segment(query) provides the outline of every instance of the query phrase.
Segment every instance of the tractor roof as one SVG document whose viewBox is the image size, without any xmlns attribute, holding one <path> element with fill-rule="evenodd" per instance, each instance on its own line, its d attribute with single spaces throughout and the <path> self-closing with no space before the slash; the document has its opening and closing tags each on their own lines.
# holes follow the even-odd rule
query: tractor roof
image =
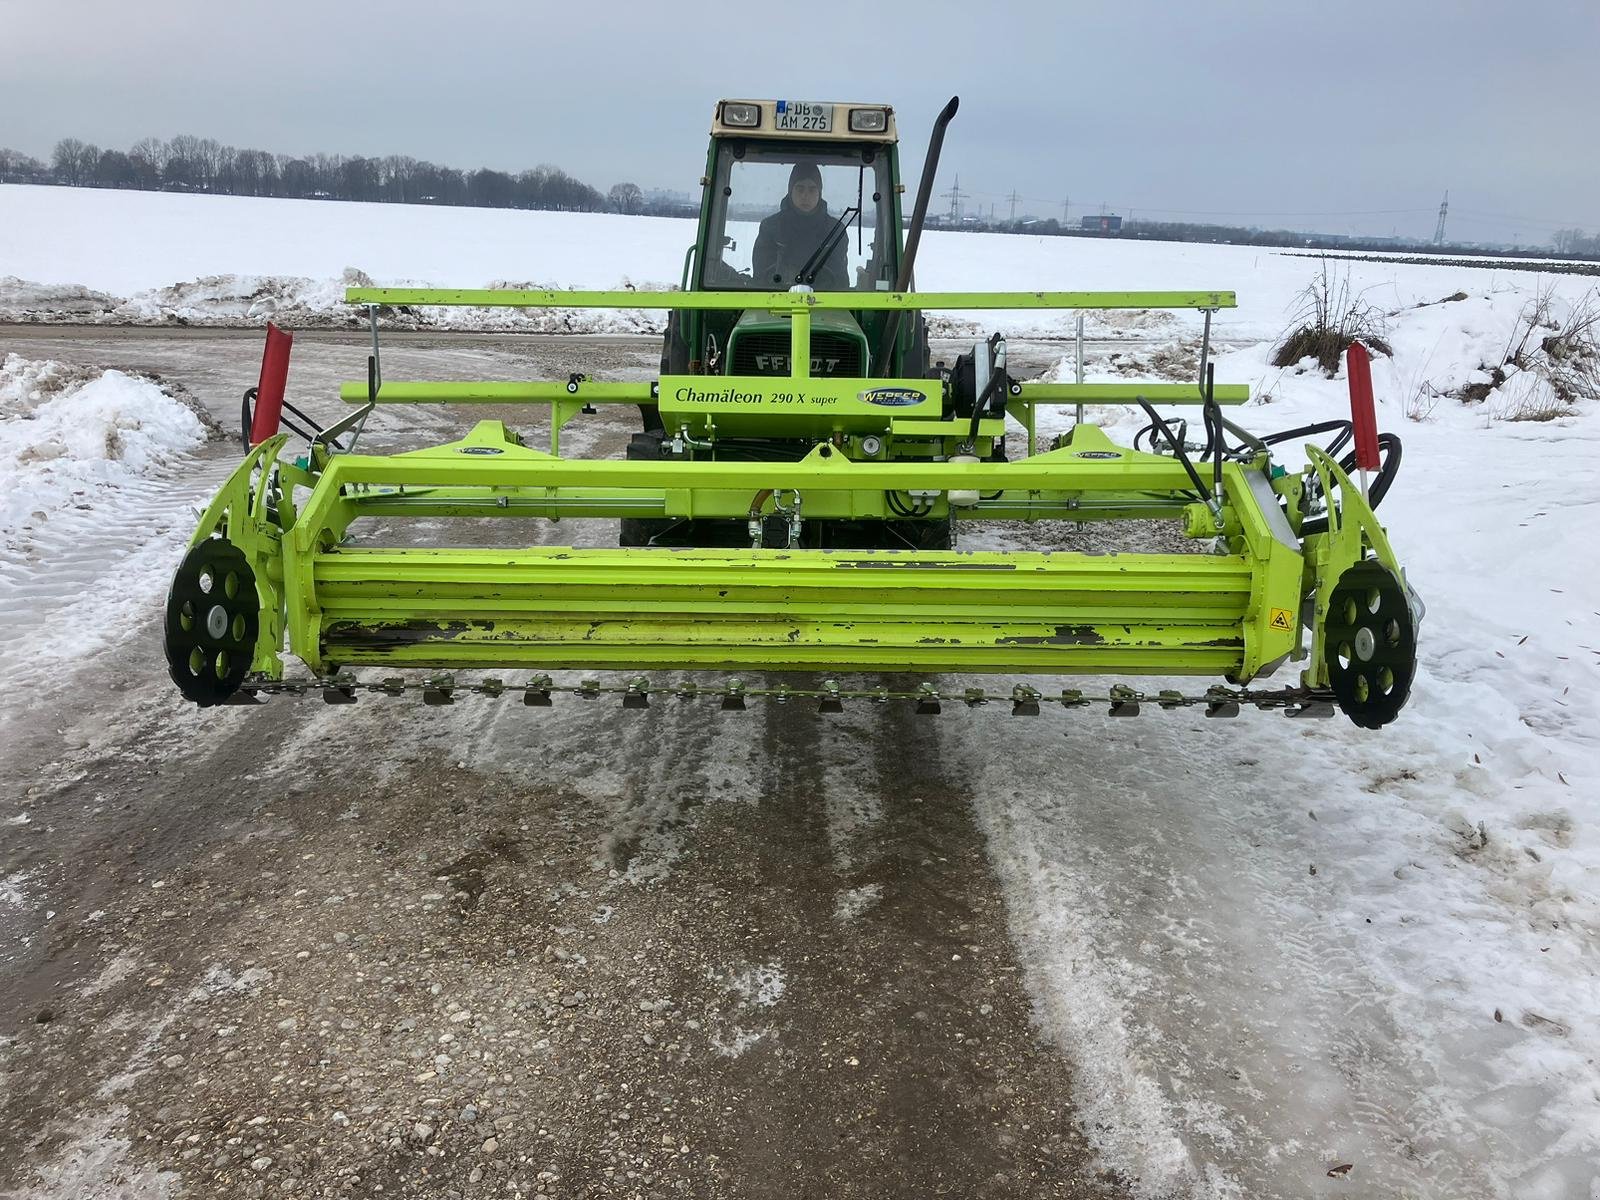
<svg viewBox="0 0 1600 1200">
<path fill-rule="evenodd" d="M 897 142 L 893 108 L 884 104 L 782 100 L 729 100 L 719 101 L 713 115 L 712 136 L 717 137 L 761 136 L 787 139 L 888 143 Z"/>
</svg>

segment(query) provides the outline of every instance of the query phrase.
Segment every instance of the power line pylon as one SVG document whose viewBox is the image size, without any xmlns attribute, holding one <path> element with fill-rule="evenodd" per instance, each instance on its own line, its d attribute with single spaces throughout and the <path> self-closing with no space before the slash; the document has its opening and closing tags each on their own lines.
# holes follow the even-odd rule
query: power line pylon
<svg viewBox="0 0 1600 1200">
<path fill-rule="evenodd" d="M 1437 222 L 1432 245 L 1439 246 L 1443 244 L 1445 237 L 1446 219 L 1448 207 L 1448 192 L 1446 191 L 1439 210 Z"/>
<path fill-rule="evenodd" d="M 959 175 L 956 174 L 954 184 L 950 190 L 942 194 L 950 197 L 950 207 L 949 218 L 952 224 L 960 220 L 960 201 L 965 195 L 959 188 Z"/>
<path fill-rule="evenodd" d="M 1021 197 L 1014 189 L 1008 198 L 1011 206 L 1010 213 L 1010 221 L 1014 224 L 1016 220 L 1016 206 Z"/>
</svg>

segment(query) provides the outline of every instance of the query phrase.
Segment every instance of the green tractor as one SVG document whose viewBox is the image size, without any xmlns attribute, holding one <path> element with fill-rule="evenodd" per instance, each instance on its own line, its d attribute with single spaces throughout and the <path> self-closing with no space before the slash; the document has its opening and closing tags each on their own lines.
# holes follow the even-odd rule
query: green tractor
<svg viewBox="0 0 1600 1200">
<path fill-rule="evenodd" d="M 415 692 L 436 705 L 467 691 L 544 707 L 555 693 L 620 695 L 625 708 L 670 698 L 814 700 L 827 712 L 853 700 L 914 702 L 920 711 L 1007 698 L 1016 714 L 1101 704 L 1114 716 L 1195 705 L 1220 718 L 1249 705 L 1317 717 L 1339 710 L 1368 729 L 1393 721 L 1410 693 L 1420 609 L 1374 511 L 1398 471 L 1399 439 L 1375 429 L 1364 349 L 1351 347 L 1352 417 L 1258 437 L 1224 415 L 1249 397 L 1246 386 L 1216 383 L 1209 357 L 1211 314 L 1234 305 L 1232 292 L 914 293 L 911 276 L 952 100 L 936 122 L 909 225 L 903 222 L 893 111 L 884 105 L 732 100 L 716 106 L 697 237 L 679 290 L 615 292 L 350 288 L 347 301 L 366 309 L 373 334 L 366 378 L 342 386 L 351 414 L 324 430 L 283 399 L 289 335 L 270 327 L 260 386 L 246 396 L 246 457 L 202 517 L 166 602 L 166 651 L 173 682 L 195 704 L 259 703 L 271 695 L 319 694 L 330 703 Z M 667 315 L 661 372 L 655 380 L 384 381 L 378 316 L 389 306 L 658 309 Z M 1190 382 L 1085 382 L 1054 382 L 1014 378 L 1002 336 L 980 339 L 947 369 L 929 364 L 925 311 L 1182 309 L 1203 314 L 1200 358 Z M 386 455 L 357 451 L 364 422 L 380 403 L 548 407 L 547 449 L 500 420 L 481 420 L 460 440 Z M 395 536 L 396 523 L 574 518 L 619 520 L 618 547 L 436 545 Z M 1167 520 L 1195 552 L 1104 554 L 1061 549 L 1086 522 Z M 643 422 L 622 460 L 564 456 L 562 430 L 605 405 L 638 406 Z M 994 521 L 1043 528 L 1038 548 L 963 550 L 958 533 Z M 1204 692 L 1144 691 L 1121 679 L 1098 691 L 1045 685 L 1060 676 L 1208 677 Z M 1129 446 L 1086 419 L 1087 405 L 1138 405 L 1149 422 Z M 1002 689 L 938 682 L 949 674 L 1021 677 Z M 1298 678 L 1271 690 L 1249 685 L 1298 662 Z M 1303 441 L 1306 463 L 1290 470 L 1274 448 Z M 1196 410 L 1203 437 L 1157 408 Z M 553 671 L 622 672 L 619 680 L 555 678 Z M 1074 414 L 1046 436 L 1038 417 L 1054 409 Z"/>
<path fill-rule="evenodd" d="M 702 191 L 697 241 L 685 256 L 682 290 L 757 295 L 771 291 L 884 293 L 907 291 L 926 204 L 916 213 L 911 238 L 906 238 L 894 111 L 886 105 L 834 104 L 765 100 L 724 100 L 715 108 Z M 661 364 L 662 376 L 788 377 L 791 373 L 791 314 L 754 308 L 674 311 L 668 319 Z M 809 370 L 811 378 L 930 377 L 927 323 L 921 311 L 821 309 L 811 316 Z M 797 544 L 819 548 L 950 549 L 953 529 L 947 516 L 919 515 L 880 520 L 833 519 L 806 524 Z M 725 426 L 715 452 L 725 457 L 800 458 L 815 444 L 815 422 L 772 421 L 766 416 Z M 750 541 L 743 526 L 708 520 L 623 520 L 620 541 L 625 546 L 745 545 Z M 628 446 L 629 459 L 650 460 L 704 454 L 687 428 L 667 428 L 659 407 L 644 408 L 644 429 Z M 972 357 L 966 355 L 956 367 L 967 388 L 955 388 L 945 408 L 971 415 Z M 944 128 L 955 108 L 942 117 L 929 162 L 931 178 Z M 883 447 L 881 423 L 869 423 L 867 446 Z M 917 454 L 908 446 L 892 457 Z"/>
</svg>

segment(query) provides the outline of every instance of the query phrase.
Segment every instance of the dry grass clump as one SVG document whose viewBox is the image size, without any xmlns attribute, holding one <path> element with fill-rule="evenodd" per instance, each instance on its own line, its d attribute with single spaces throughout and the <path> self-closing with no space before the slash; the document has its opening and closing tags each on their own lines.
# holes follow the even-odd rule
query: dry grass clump
<svg viewBox="0 0 1600 1200">
<path fill-rule="evenodd" d="M 1386 338 L 1387 326 L 1383 313 L 1352 289 L 1348 269 L 1339 270 L 1324 256 L 1320 271 L 1300 294 L 1300 306 L 1292 319 L 1290 331 L 1276 349 L 1271 361 L 1274 366 L 1290 367 L 1309 357 L 1315 359 L 1320 370 L 1331 379 L 1337 374 L 1345 353 L 1352 342 L 1360 341 L 1370 350 L 1389 356 L 1393 351 Z"/>
<path fill-rule="evenodd" d="M 1570 405 L 1582 399 L 1600 399 L 1600 302 L 1592 291 L 1574 308 L 1556 330 L 1541 339 L 1540 346 L 1543 357 L 1540 370 L 1549 380 L 1556 395 Z"/>
<path fill-rule="evenodd" d="M 1498 363 L 1481 365 L 1489 378 L 1462 387 L 1454 395 L 1464 403 L 1481 402 L 1498 393 L 1501 402 L 1493 415 L 1507 421 L 1547 421 L 1566 415 L 1578 400 L 1600 398 L 1600 295 L 1592 291 L 1571 306 L 1564 318 L 1556 318 L 1553 289 L 1544 287 L 1523 307 Z"/>
</svg>

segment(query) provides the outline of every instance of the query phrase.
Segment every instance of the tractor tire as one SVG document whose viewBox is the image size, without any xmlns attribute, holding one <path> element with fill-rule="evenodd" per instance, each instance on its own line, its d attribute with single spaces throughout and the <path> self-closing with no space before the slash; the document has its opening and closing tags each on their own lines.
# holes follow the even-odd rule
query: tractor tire
<svg viewBox="0 0 1600 1200">
<path fill-rule="evenodd" d="M 924 314 L 918 311 L 911 344 L 908 348 L 904 366 L 904 375 L 908 378 L 929 378 L 932 367 L 927 322 Z"/>
<path fill-rule="evenodd" d="M 737 548 L 749 545 L 745 521 L 729 519 L 621 518 L 618 543 L 621 548 L 656 547 L 687 548 L 700 547 Z M 646 431 L 632 435 L 624 457 L 631 461 L 659 461 L 662 457 L 663 433 Z"/>
<path fill-rule="evenodd" d="M 618 545 L 623 548 L 650 546 L 653 538 L 678 522 L 656 518 L 621 518 Z M 664 439 L 661 431 L 647 431 L 632 435 L 624 457 L 629 461 L 660 461 Z M 656 410 L 640 406 L 648 419 Z"/>
<path fill-rule="evenodd" d="M 683 329 L 680 310 L 673 310 L 669 314 L 663 340 L 663 349 L 660 361 L 660 375 L 679 375 L 688 373 L 690 358 L 689 348 Z M 665 430 L 658 408 L 654 405 L 639 405 L 643 428 L 646 433 L 664 434 Z"/>
<path fill-rule="evenodd" d="M 889 523 L 893 531 L 888 548 L 905 548 L 898 538 L 910 543 L 912 548 L 921 551 L 947 551 L 953 549 L 952 522 L 947 520 L 925 520 L 897 521 Z"/>
<path fill-rule="evenodd" d="M 817 521 L 807 526 L 809 537 L 806 544 L 815 548 L 846 550 L 903 550 L 934 551 L 953 549 L 951 521 L 947 520 L 927 519 L 881 521 Z"/>
</svg>

